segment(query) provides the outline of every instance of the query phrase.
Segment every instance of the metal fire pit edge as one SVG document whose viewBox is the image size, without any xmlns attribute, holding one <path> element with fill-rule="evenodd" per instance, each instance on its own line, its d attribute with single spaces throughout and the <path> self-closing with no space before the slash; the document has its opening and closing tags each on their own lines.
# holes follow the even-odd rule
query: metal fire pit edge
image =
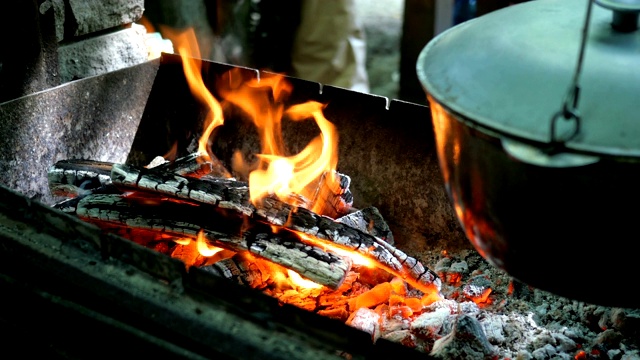
<svg viewBox="0 0 640 360">
<path fill-rule="evenodd" d="M 426 260 L 427 254 L 445 249 L 471 249 L 471 245 L 464 235 L 454 214 L 446 193 L 436 154 L 430 109 L 426 106 L 322 84 L 293 77 L 286 76 L 293 89 L 286 106 L 312 100 L 326 104 L 324 115 L 337 128 L 339 150 L 338 171 L 351 177 L 350 189 L 354 195 L 354 208 L 377 207 L 392 231 L 397 246 L 413 256 Z M 194 144 L 200 133 L 207 109 L 193 97 L 186 82 L 180 56 L 171 54 L 162 54 L 160 67 L 127 162 L 136 165 L 147 165 L 155 156 L 164 155 L 177 142 L 179 156 L 194 151 Z M 225 106 L 225 123 L 214 132 L 212 145 L 214 153 L 230 168 L 232 155 L 238 150 L 248 159 L 260 152 L 260 143 L 254 126 L 245 114 L 232 106 Z M 267 76 L 267 72 L 203 60 L 202 73 L 205 84 L 217 100 L 222 98 L 217 94 L 217 82 L 231 69 L 240 70 L 235 74 L 247 80 Z M 304 122 L 283 122 L 283 137 L 289 152 L 293 154 L 302 150 L 319 131 L 312 121 Z"/>
<path fill-rule="evenodd" d="M 48 204 L 53 204 L 55 200 L 48 191 L 47 171 L 56 161 L 75 158 L 123 163 L 127 158 L 159 66 L 159 60 L 151 60 L 145 63 L 116 71 L 65 83 L 59 86 L 11 100 L 0 104 L 0 183 L 10 188 Z"/>
</svg>

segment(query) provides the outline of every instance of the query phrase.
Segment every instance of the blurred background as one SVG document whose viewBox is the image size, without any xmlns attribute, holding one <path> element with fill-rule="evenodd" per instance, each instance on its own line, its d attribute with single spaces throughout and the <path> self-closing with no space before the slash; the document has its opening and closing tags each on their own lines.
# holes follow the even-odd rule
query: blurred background
<svg viewBox="0 0 640 360">
<path fill-rule="evenodd" d="M 506 0 L 266 0 L 197 0 L 188 2 L 177 0 L 146 1 L 143 22 L 149 32 L 159 32 L 163 38 L 172 38 L 167 28 L 194 27 L 203 58 L 211 60 L 273 71 L 309 80 L 416 103 L 426 103 L 424 93 L 417 79 L 415 67 L 419 52 L 431 38 L 455 24 L 514 3 Z"/>
<path fill-rule="evenodd" d="M 303 79 L 411 102 L 426 104 L 425 96 L 416 75 L 416 64 L 419 53 L 433 37 L 456 24 L 524 0 L 174 0 L 13 0 L 0 4 L 0 28 L 5 44 L 0 50 L 0 102 L 50 88 L 66 82 L 129 67 L 158 56 L 161 51 L 173 52 L 172 38 L 176 32 L 193 29 L 203 59 L 276 72 Z"/>
</svg>

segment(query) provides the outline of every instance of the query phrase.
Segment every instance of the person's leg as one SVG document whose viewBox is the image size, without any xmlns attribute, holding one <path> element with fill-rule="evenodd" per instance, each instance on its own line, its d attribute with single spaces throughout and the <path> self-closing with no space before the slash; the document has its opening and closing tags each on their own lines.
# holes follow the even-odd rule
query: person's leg
<svg viewBox="0 0 640 360">
<path fill-rule="evenodd" d="M 329 85 L 337 86 L 362 92 L 369 92 L 368 76 L 366 70 L 366 45 L 364 32 L 355 12 L 355 5 L 353 0 L 302 0 L 301 22 L 295 37 L 292 52 L 292 76 Z"/>
</svg>

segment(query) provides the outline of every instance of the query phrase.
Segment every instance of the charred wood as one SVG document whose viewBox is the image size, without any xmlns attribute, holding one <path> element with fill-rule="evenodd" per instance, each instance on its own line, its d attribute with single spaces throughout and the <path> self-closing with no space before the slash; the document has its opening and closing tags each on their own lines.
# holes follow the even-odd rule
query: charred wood
<svg viewBox="0 0 640 360">
<path fill-rule="evenodd" d="M 203 266 L 202 269 L 215 275 L 232 281 L 242 285 L 250 285 L 249 280 L 247 282 L 248 276 L 242 268 L 240 263 L 239 265 L 235 257 L 224 259 L 217 262 L 208 266 Z"/>
<path fill-rule="evenodd" d="M 49 187 L 53 196 L 73 197 L 89 193 L 94 189 L 111 184 L 111 174 L 114 163 L 82 159 L 60 160 L 49 168 L 47 175 Z M 166 160 L 160 156 L 153 160 L 147 167 L 154 168 L 158 171 L 165 171 L 185 176 L 201 177 L 206 175 L 224 178 L 230 178 L 229 172 L 222 165 L 219 160 L 196 152 L 172 161 Z"/>
<path fill-rule="evenodd" d="M 174 358 L 194 359 L 198 358 L 246 358 L 248 353 L 257 358 L 272 359 L 295 359 L 338 358 L 335 351 L 347 351 L 356 358 L 364 358 L 376 348 L 363 334 L 347 326 L 276 301 L 272 298 L 248 288 L 230 284 L 205 273 L 199 268 L 185 272 L 180 263 L 116 236 L 102 233 L 85 222 L 62 213 L 0 185 L 0 256 L 3 269 L 0 284 L 5 306 L 1 317 L 4 328 L 16 332 L 10 339 L 32 339 L 34 347 L 52 347 L 44 354 L 52 358 L 73 354 L 73 358 L 95 358 L 95 349 L 104 345 L 105 331 L 109 339 L 124 342 L 150 354 Z M 76 331 L 61 331 L 61 324 L 71 324 Z M 89 342 L 77 352 L 78 339 Z M 216 342 L 211 339 L 225 339 Z"/>
<path fill-rule="evenodd" d="M 195 238 L 201 228 L 211 244 L 233 251 L 249 250 L 252 246 L 246 242 L 253 232 L 240 233 L 238 229 L 242 228 L 241 219 L 252 219 L 260 223 L 282 227 L 282 234 L 293 243 L 298 241 L 299 233 L 307 234 L 323 243 L 357 251 L 373 260 L 386 270 L 402 278 L 416 288 L 425 292 L 440 292 L 441 282 L 436 273 L 425 267 L 416 259 L 408 256 L 384 239 L 374 235 L 376 211 L 369 211 L 366 216 L 374 222 L 374 227 L 363 228 L 362 224 L 355 227 L 348 221 L 337 221 L 330 217 L 320 215 L 303 207 L 297 207 L 270 197 L 265 198 L 257 207 L 250 203 L 248 183 L 232 179 L 214 178 L 200 178 L 179 175 L 173 172 L 175 168 L 162 164 L 153 168 L 143 168 L 122 164 L 111 164 L 111 183 L 124 192 L 147 193 L 143 203 L 156 205 L 151 209 L 144 206 L 132 206 L 131 202 L 117 196 L 105 201 L 90 196 L 91 200 L 79 199 L 78 205 L 83 204 L 77 215 L 87 219 L 119 223 L 139 228 L 170 232 L 180 235 Z M 282 259 L 281 251 L 287 247 L 277 241 L 264 243 L 261 235 L 251 239 L 253 247 L 251 251 L 268 259 L 273 256 L 275 262 L 298 272 L 302 271 L 287 264 L 290 259 Z M 306 274 L 303 270 L 302 275 L 323 284 L 341 282 L 334 274 L 325 279 L 319 274 Z M 203 213 L 226 214 L 215 221 L 201 222 Z M 340 187 L 343 196 L 348 193 L 348 177 L 336 175 L 340 180 Z M 178 211 L 160 211 L 159 205 L 166 207 L 177 206 L 177 198 L 184 201 Z M 313 239 L 302 240 L 317 247 Z M 188 159 L 195 162 L 198 157 L 194 154 Z M 277 236 L 268 230 L 262 234 L 269 234 Z M 384 225 L 377 224 L 383 232 Z M 131 213 L 135 209 L 142 213 Z M 103 208 L 97 208 L 99 202 Z M 109 201 L 113 202 L 109 209 Z"/>
<path fill-rule="evenodd" d="M 111 176 L 113 182 L 124 190 L 133 189 L 159 192 L 165 194 L 230 209 L 234 209 L 250 216 L 255 210 L 249 199 L 249 188 L 247 183 L 230 178 L 220 178 L 209 176 L 198 178 L 190 176 L 183 176 L 174 172 L 171 167 L 162 165 L 149 169 L 144 169 L 124 164 L 114 164 Z M 320 196 L 320 204 L 326 201 L 328 205 L 318 209 L 316 213 L 333 217 L 345 214 L 349 209 L 353 200 L 348 188 L 349 178 L 335 172 L 336 182 L 322 181 L 316 196 L 316 200 Z M 304 208 L 309 208 L 311 204 L 305 199 L 292 197 L 289 202 Z"/>
<path fill-rule="evenodd" d="M 59 161 L 49 168 L 47 175 L 50 192 L 54 196 L 69 197 L 73 197 L 84 194 L 92 190 L 111 183 L 111 173 L 112 163 L 106 162 L 77 159 Z"/>
<path fill-rule="evenodd" d="M 143 169 L 123 164 L 114 164 L 111 175 L 113 183 L 123 190 L 139 190 L 159 193 L 187 200 L 192 200 L 197 202 L 222 208 L 234 210 L 249 216 L 254 212 L 255 208 L 250 204 L 248 187 L 247 183 L 231 179 L 201 179 L 178 175 L 165 169 Z"/>
<path fill-rule="evenodd" d="M 141 199 L 128 199 L 120 195 L 105 195 L 87 195 L 78 202 L 76 213 L 81 219 L 94 222 L 98 221 L 140 229 L 153 230 L 178 237 L 196 239 L 201 234 L 208 244 L 233 251 L 246 251 L 297 272 L 302 276 L 332 288 L 339 287 L 351 265 L 350 261 L 316 247 L 299 242 L 295 235 L 287 232 L 273 234 L 269 226 L 257 223 L 246 229 L 244 218 L 239 214 L 220 214 L 219 210 L 210 206 L 148 198 Z"/>
<path fill-rule="evenodd" d="M 376 207 L 370 206 L 353 212 L 337 219 L 337 221 L 379 238 L 392 245 L 395 243 L 392 233 L 388 225 Z"/>
<path fill-rule="evenodd" d="M 68 214 L 72 215 L 76 215 L 77 206 L 79 202 L 83 197 L 94 194 L 121 194 L 121 191 L 111 183 L 108 183 L 93 189 L 88 189 L 78 194 L 74 197 L 68 198 L 52 205 L 53 208 L 60 210 Z"/>
<path fill-rule="evenodd" d="M 353 203 L 353 196 L 349 188 L 351 180 L 349 176 L 333 171 L 335 172 L 324 172 L 321 177 L 312 203 L 316 205 L 311 210 L 318 214 L 331 217 L 335 219 L 348 213 Z"/>
<path fill-rule="evenodd" d="M 303 208 L 295 208 L 271 198 L 265 198 L 261 207 L 257 208 L 256 217 L 274 225 L 279 225 L 291 230 L 307 234 L 331 244 L 335 244 L 351 250 L 354 250 L 372 259 L 377 262 L 390 272 L 400 277 L 418 289 L 427 292 L 440 291 L 441 281 L 435 272 L 425 267 L 416 259 L 406 254 L 383 240 L 325 216 L 321 216 Z"/>
<path fill-rule="evenodd" d="M 222 178 L 231 178 L 231 174 L 222 163 L 219 159 L 212 155 L 205 154 L 198 152 L 194 152 L 183 157 L 170 161 L 160 157 L 161 161 L 157 166 L 148 165 L 147 168 L 165 169 L 178 175 L 198 177 L 207 176 Z"/>
<path fill-rule="evenodd" d="M 305 208 L 293 206 L 268 196 L 256 208 L 249 202 L 249 189 L 246 183 L 227 179 L 215 181 L 179 176 L 169 172 L 157 171 L 153 169 L 142 169 L 122 164 L 114 164 L 112 171 L 112 182 L 124 189 L 133 189 L 153 191 L 226 209 L 236 211 L 265 223 L 278 226 L 310 235 L 331 244 L 339 245 L 351 250 L 355 250 L 381 264 L 388 270 L 405 279 L 418 289 L 425 291 L 440 290 L 441 282 L 436 273 L 425 267 L 418 261 L 381 239 L 325 216 L 321 216 Z"/>
</svg>

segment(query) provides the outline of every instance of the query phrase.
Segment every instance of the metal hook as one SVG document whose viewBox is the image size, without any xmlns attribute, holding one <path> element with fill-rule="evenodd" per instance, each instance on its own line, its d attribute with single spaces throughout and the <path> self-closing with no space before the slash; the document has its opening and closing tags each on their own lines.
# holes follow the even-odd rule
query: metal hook
<svg viewBox="0 0 640 360">
<path fill-rule="evenodd" d="M 551 121 L 550 136 L 550 142 L 551 146 L 547 153 L 549 154 L 557 152 L 564 147 L 564 143 L 571 140 L 579 133 L 580 129 L 580 116 L 576 109 L 569 109 L 565 107 L 563 110 L 559 111 L 553 116 Z M 574 120 L 575 126 L 573 130 L 570 135 L 562 139 L 557 139 L 556 131 L 557 123 L 560 118 L 566 121 Z"/>
<path fill-rule="evenodd" d="M 591 15 L 593 0 L 588 0 L 584 25 L 582 30 L 580 48 L 574 74 L 571 85 L 563 102 L 562 110 L 554 114 L 551 120 L 550 138 L 551 148 L 551 152 L 556 151 L 565 145 L 563 144 L 574 138 L 580 132 L 580 124 L 581 118 L 577 109 L 580 92 L 579 80 L 581 75 L 587 38 Z M 555 130 L 558 119 L 561 117 L 566 120 L 574 120 L 576 125 L 572 134 L 564 139 L 557 139 Z"/>
</svg>

